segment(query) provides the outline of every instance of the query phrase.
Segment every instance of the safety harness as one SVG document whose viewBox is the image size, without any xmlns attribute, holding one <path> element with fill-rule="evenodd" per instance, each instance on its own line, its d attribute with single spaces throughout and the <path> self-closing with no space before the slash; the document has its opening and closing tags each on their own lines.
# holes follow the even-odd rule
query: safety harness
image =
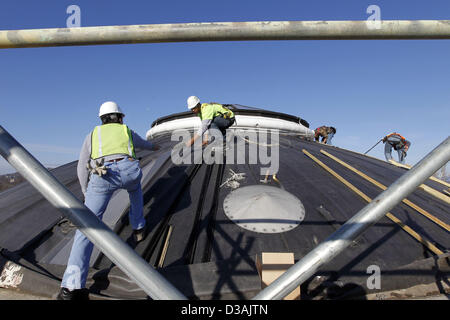
<svg viewBox="0 0 450 320">
<path fill-rule="evenodd" d="M 386 136 L 387 139 L 392 136 L 394 135 L 400 137 L 400 141 L 398 142 L 393 145 L 394 149 L 397 150 L 402 149 L 406 144 L 406 138 L 405 138 L 400 134 L 395 132 Z"/>
</svg>

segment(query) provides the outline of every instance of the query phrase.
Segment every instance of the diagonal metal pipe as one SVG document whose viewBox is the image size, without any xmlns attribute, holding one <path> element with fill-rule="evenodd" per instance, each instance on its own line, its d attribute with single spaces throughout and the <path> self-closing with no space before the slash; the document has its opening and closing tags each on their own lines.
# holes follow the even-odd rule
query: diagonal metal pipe
<svg viewBox="0 0 450 320">
<path fill-rule="evenodd" d="M 185 296 L 153 268 L 119 237 L 100 220 L 82 203 L 69 191 L 18 142 L 0 125 L 0 154 L 54 206 L 58 209 L 87 236 L 90 241 L 96 246 L 115 264 L 148 294 L 153 299 L 163 299 L 186 300 Z"/>
<path fill-rule="evenodd" d="M 105 26 L 68 28 L 9 30 L 0 31 L 0 48 L 14 48 L 37 47 L 91 45 L 143 43 L 180 42 L 207 41 L 240 41 L 263 40 L 365 40 L 406 39 L 450 39 L 450 20 L 383 20 L 379 21 L 269 21 L 247 22 L 219 22 L 141 25 Z"/>
<path fill-rule="evenodd" d="M 387 189 L 379 195 L 370 203 L 349 220 L 340 228 L 279 277 L 270 285 L 257 294 L 253 299 L 257 300 L 272 299 L 281 299 L 290 293 L 298 286 L 315 274 L 320 268 L 346 249 L 359 236 L 411 193 L 435 172 L 450 160 L 450 137 L 447 137 L 444 141 L 426 156 L 409 171 L 403 175 Z"/>
</svg>

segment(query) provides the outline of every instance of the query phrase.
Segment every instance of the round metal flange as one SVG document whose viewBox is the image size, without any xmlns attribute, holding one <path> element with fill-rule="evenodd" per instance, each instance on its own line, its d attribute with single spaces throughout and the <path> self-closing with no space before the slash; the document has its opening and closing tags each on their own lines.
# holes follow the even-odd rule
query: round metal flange
<svg viewBox="0 0 450 320">
<path fill-rule="evenodd" d="M 286 191 L 276 187 L 261 185 L 253 185 L 239 188 L 229 193 L 224 200 L 224 212 L 229 219 L 244 229 L 260 233 L 280 233 L 292 230 L 299 225 L 305 216 L 305 209 L 302 203 L 297 197 Z"/>
</svg>

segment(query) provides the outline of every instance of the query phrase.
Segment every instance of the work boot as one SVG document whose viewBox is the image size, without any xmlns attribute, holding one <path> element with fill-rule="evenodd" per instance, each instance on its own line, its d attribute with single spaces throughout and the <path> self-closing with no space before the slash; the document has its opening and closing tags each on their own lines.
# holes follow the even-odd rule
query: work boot
<svg viewBox="0 0 450 320">
<path fill-rule="evenodd" d="M 136 243 L 138 243 L 145 239 L 146 233 L 146 226 L 144 226 L 144 227 L 138 230 L 133 230 L 133 238 Z"/>
<path fill-rule="evenodd" d="M 70 290 L 66 288 L 62 287 L 57 297 L 57 300 L 76 300 L 80 301 L 85 300 L 89 300 L 89 292 L 86 288 Z"/>
</svg>

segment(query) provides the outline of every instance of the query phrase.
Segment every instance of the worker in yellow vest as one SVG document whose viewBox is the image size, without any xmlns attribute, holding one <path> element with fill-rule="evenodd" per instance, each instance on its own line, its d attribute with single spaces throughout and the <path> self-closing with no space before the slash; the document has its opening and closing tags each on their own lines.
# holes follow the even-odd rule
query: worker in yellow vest
<svg viewBox="0 0 450 320">
<path fill-rule="evenodd" d="M 130 201 L 129 221 L 133 229 L 133 236 L 136 243 L 143 240 L 145 236 L 146 221 L 143 215 L 143 197 L 141 185 L 142 172 L 135 152 L 136 148 L 152 150 L 156 150 L 160 148 L 152 143 L 143 139 L 122 123 L 125 115 L 115 102 L 109 101 L 102 104 L 99 111 L 99 116 L 103 124 L 98 126 L 85 138 L 80 155 L 77 168 L 77 173 L 82 191 L 85 197 L 85 205 L 101 220 L 114 191 L 118 189 L 128 190 Z M 63 300 L 79 300 L 88 299 L 88 292 L 85 287 L 93 245 L 84 234 L 77 230 L 74 239 L 66 270 L 64 274 L 58 299 Z"/>
<path fill-rule="evenodd" d="M 186 146 L 190 146 L 199 138 L 203 137 L 203 140 L 202 144 L 204 145 L 208 143 L 207 135 L 204 136 L 205 132 L 210 128 L 216 129 L 221 131 L 223 137 L 225 137 L 226 131 L 235 121 L 235 116 L 233 112 L 227 108 L 220 104 L 216 103 L 200 103 L 200 99 L 195 96 L 191 96 L 187 99 L 188 109 L 190 110 L 197 115 L 198 115 L 201 121 L 201 125 L 197 132 L 195 133 L 193 138 L 185 144 Z"/>
</svg>

